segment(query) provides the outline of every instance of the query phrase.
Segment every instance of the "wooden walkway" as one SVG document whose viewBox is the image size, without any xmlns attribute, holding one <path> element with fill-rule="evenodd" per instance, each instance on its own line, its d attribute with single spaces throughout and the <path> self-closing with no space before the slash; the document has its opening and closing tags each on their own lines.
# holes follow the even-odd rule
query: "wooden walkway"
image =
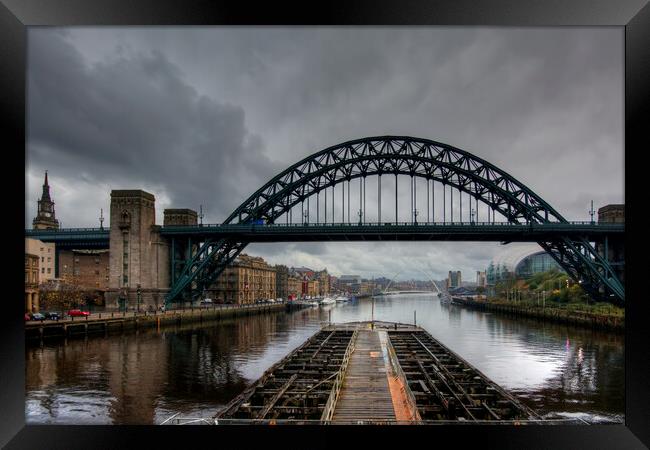
<svg viewBox="0 0 650 450">
<path fill-rule="evenodd" d="M 351 423 L 395 421 L 396 418 L 387 376 L 380 338 L 377 331 L 365 330 L 359 330 L 354 350 L 350 358 L 340 395 L 333 414 L 332 423 Z"/>
<path fill-rule="evenodd" d="M 233 400 L 213 418 L 215 424 L 257 423 L 274 424 L 425 424 L 456 423 L 549 423 L 493 382 L 466 361 L 439 342 L 423 329 L 412 325 L 378 321 L 348 323 L 325 326 L 305 343 L 271 368 L 254 384 Z"/>
</svg>

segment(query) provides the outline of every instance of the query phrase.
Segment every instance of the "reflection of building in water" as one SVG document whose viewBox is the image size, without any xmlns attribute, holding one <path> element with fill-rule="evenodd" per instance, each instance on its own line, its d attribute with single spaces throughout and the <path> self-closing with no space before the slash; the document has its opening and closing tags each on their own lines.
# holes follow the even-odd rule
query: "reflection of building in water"
<svg viewBox="0 0 650 450">
<path fill-rule="evenodd" d="M 48 387 L 56 384 L 58 380 L 58 373 L 57 366 L 60 362 L 62 355 L 59 348 L 52 349 L 32 348 L 28 348 L 27 352 L 25 368 L 25 382 L 27 390 L 36 389 L 44 390 Z"/>
<path fill-rule="evenodd" d="M 461 319 L 462 309 L 460 306 L 456 305 L 450 305 L 449 310 L 448 308 L 449 314 L 449 321 L 457 327 L 460 323 Z"/>
<path fill-rule="evenodd" d="M 110 402 L 108 414 L 114 424 L 154 424 L 157 401 L 167 381 L 167 367 L 161 367 L 170 356 L 164 344 L 165 340 L 158 336 L 153 335 L 145 336 L 132 334 L 117 340 L 112 338 L 110 346 L 106 346 L 106 353 L 100 356 L 108 373 L 108 389 L 113 398 Z"/>
</svg>

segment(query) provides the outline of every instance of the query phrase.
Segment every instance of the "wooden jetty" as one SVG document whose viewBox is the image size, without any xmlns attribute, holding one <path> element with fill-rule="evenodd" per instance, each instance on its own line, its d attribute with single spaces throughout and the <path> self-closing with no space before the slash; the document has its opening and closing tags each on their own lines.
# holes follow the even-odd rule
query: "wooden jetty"
<svg viewBox="0 0 650 450">
<path fill-rule="evenodd" d="M 232 401 L 212 419 L 168 419 L 165 423 L 264 424 L 457 424 L 485 423 L 490 424 L 569 423 L 565 420 L 545 420 L 462 358 L 443 345 L 422 328 L 413 325 L 376 321 L 326 325 L 301 346 L 266 371 L 263 376 Z"/>
</svg>

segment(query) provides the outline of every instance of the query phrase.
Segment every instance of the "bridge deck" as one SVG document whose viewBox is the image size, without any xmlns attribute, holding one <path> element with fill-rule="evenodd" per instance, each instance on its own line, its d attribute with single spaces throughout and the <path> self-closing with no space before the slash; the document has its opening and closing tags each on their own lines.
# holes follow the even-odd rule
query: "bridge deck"
<svg viewBox="0 0 650 450">
<path fill-rule="evenodd" d="M 360 421 L 394 421 L 396 418 L 387 376 L 387 368 L 384 358 L 385 350 L 382 346 L 378 331 L 363 330 L 358 332 L 354 350 L 349 363 L 340 395 L 333 414 L 332 423 Z"/>
</svg>

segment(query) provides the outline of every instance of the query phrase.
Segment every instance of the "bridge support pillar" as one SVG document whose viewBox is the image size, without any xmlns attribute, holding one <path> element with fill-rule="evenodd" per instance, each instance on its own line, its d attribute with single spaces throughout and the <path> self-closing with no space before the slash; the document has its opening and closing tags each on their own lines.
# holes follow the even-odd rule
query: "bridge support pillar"
<svg viewBox="0 0 650 450">
<path fill-rule="evenodd" d="M 170 269 L 171 285 L 177 280 L 183 269 L 186 263 L 198 249 L 198 242 L 192 242 L 191 238 L 183 237 L 170 238 L 169 246 L 169 252 L 171 256 Z M 191 209 L 165 209 L 163 226 L 194 226 L 198 225 L 198 216 L 197 212 Z"/>
<path fill-rule="evenodd" d="M 160 236 L 160 226 L 155 224 L 155 196 L 142 190 L 113 190 L 111 194 L 110 217 L 109 289 L 106 294 L 106 305 L 110 308 L 119 309 L 119 297 L 123 295 L 126 299 L 125 308 L 145 310 L 156 307 L 162 302 L 169 289 L 169 243 Z M 138 300 L 138 286 L 142 292 Z"/>
<path fill-rule="evenodd" d="M 625 284 L 625 249 L 624 236 L 610 236 L 603 241 L 596 243 L 596 251 L 607 260 L 615 274 L 623 285 Z M 625 204 L 609 204 L 598 209 L 598 223 L 625 223 Z"/>
</svg>

